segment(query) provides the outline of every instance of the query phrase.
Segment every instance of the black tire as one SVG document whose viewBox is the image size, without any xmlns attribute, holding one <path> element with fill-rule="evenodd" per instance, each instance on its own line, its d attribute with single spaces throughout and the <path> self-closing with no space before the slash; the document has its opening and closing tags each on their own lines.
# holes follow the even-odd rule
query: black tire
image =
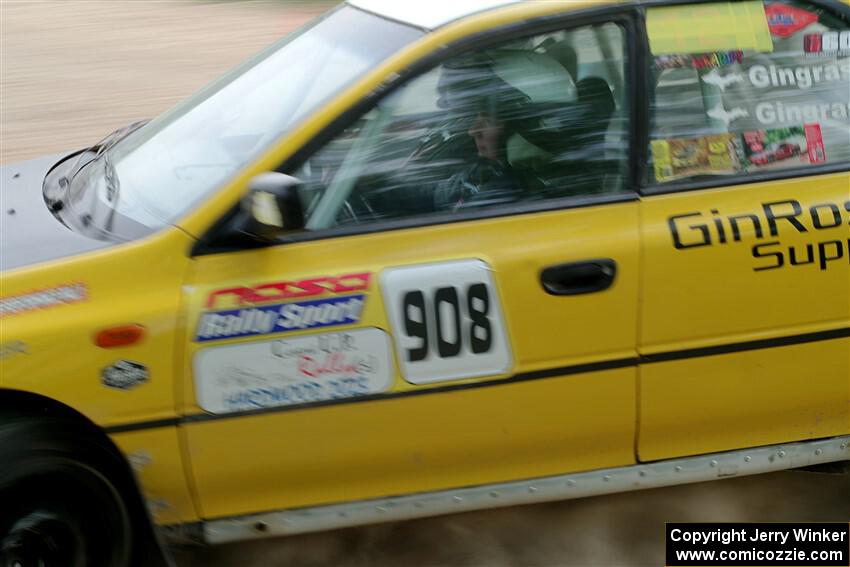
<svg viewBox="0 0 850 567">
<path fill-rule="evenodd" d="M 72 422 L 53 418 L 33 418 L 0 414 L 0 553 L 0 567 L 125 567 L 131 564 L 133 531 L 129 513 L 121 492 L 123 487 L 112 479 L 120 478 L 121 462 L 110 448 L 93 441 L 84 429 Z"/>
</svg>

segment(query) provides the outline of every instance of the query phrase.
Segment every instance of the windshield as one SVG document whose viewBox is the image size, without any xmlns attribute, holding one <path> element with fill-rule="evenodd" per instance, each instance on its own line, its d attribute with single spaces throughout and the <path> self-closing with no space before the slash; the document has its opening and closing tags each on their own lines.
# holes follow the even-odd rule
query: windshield
<svg viewBox="0 0 850 567">
<path fill-rule="evenodd" d="M 323 102 L 405 45 L 421 36 L 421 31 L 378 17 L 348 6 L 341 6 L 297 33 L 290 35 L 135 132 L 109 150 L 109 168 L 104 167 L 101 159 L 73 179 L 72 201 L 98 202 L 111 212 L 94 215 L 92 221 L 101 230 L 112 231 L 106 224 L 115 212 L 150 229 L 157 229 L 177 219 L 202 197 L 214 190 L 312 112 Z M 120 195 L 115 199 L 115 179 L 120 180 Z"/>
</svg>

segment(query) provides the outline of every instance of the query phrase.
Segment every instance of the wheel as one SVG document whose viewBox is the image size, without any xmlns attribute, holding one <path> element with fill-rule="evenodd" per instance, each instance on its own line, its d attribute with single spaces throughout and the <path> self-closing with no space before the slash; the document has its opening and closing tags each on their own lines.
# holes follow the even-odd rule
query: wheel
<svg viewBox="0 0 850 567">
<path fill-rule="evenodd" d="M 132 526 L 125 501 L 107 474 L 117 459 L 103 448 L 79 435 L 78 428 L 51 418 L 36 420 L 0 416 L 0 562 L 0 567 L 124 567 L 129 566 L 132 550 Z"/>
</svg>

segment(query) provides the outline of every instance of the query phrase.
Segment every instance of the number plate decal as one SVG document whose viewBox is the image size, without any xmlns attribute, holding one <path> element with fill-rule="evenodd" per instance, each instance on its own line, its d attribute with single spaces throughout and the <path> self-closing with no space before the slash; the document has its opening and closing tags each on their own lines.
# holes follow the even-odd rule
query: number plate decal
<svg viewBox="0 0 850 567">
<path fill-rule="evenodd" d="M 261 341 L 206 348 L 197 353 L 194 360 L 194 372 L 198 405 L 207 411 L 218 414 L 368 395 L 387 391 L 392 386 L 393 370 L 389 336 L 383 331 L 374 327 L 346 332 L 317 334 L 287 339 Z"/>
<path fill-rule="evenodd" d="M 504 374 L 511 370 L 512 360 L 511 351 L 491 267 L 480 259 L 386 269 L 381 276 L 381 287 L 397 350 L 399 364 L 403 378 L 414 385 Z"/>
</svg>

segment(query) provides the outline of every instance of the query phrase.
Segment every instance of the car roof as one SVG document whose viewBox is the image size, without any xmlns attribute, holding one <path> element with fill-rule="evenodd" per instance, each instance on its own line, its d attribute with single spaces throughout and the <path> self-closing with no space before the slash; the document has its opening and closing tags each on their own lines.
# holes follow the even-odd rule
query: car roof
<svg viewBox="0 0 850 567">
<path fill-rule="evenodd" d="M 495 8 L 518 3 L 524 0 L 372 0 L 348 0 L 349 4 L 366 11 L 391 19 L 425 29 L 435 29 L 448 23 L 478 12 L 482 12 Z"/>
</svg>

